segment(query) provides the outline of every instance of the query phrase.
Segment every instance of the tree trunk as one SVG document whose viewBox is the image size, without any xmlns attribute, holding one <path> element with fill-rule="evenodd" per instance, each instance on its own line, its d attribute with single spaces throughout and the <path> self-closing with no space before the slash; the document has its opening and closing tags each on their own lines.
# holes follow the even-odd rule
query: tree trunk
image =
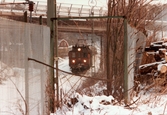
<svg viewBox="0 0 167 115">
<path fill-rule="evenodd" d="M 123 72 L 124 74 L 123 67 L 123 58 L 124 60 L 123 53 L 123 40 L 124 36 L 123 27 L 123 19 L 117 19 L 109 18 L 107 21 L 107 38 L 106 45 L 107 43 L 106 56 L 106 61 L 107 75 L 107 79 L 112 80 L 109 82 L 107 82 L 107 88 L 110 93 L 111 94 L 116 98 L 119 100 L 121 100 L 123 97 Z M 115 1 L 113 0 L 112 3 L 114 4 L 111 4 L 111 0 L 109 0 L 108 3 L 108 14 L 109 16 L 113 16 L 113 15 L 117 16 L 118 8 L 112 9 L 115 8 L 110 6 L 115 4 Z"/>
</svg>

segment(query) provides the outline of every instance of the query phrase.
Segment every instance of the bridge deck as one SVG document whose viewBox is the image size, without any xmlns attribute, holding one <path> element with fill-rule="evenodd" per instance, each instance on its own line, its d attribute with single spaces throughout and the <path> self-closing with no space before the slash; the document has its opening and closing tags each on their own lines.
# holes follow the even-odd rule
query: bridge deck
<svg viewBox="0 0 167 115">
<path fill-rule="evenodd" d="M 94 14 L 94 16 L 102 16 L 107 14 L 107 9 L 105 7 L 99 6 L 92 7 L 88 5 L 71 4 L 63 3 L 57 3 L 57 12 L 58 16 L 88 16 L 92 15 L 92 11 Z M 0 12 L 9 12 L 18 13 L 22 13 L 27 10 L 28 10 L 28 5 L 23 4 L 7 4 L 12 0 L 1 0 L 0 7 Z M 33 16 L 36 16 L 41 15 L 46 16 L 47 8 L 47 1 L 33 0 L 34 4 L 35 3 L 34 7 L 34 11 L 32 13 Z M 24 0 L 13 0 L 13 2 L 11 3 L 22 3 L 26 1 Z"/>
<path fill-rule="evenodd" d="M 90 16 L 92 11 L 93 13 L 94 11 L 94 16 L 102 16 L 106 15 L 107 10 L 102 7 L 97 6 L 95 7 L 91 7 L 88 5 L 70 4 L 61 3 L 57 3 L 57 12 L 58 16 L 62 17 L 66 16 L 65 17 L 71 16 L 69 17 L 78 16 L 76 17 L 83 16 Z M 92 21 L 90 20 L 79 21 L 75 20 L 68 20 L 64 21 L 59 21 L 58 26 L 58 31 L 65 32 L 74 32 L 78 33 L 79 32 L 88 33 L 92 33 Z M 2 4 L 4 5 L 0 5 L 0 16 L 3 17 L 5 16 L 6 17 L 20 21 L 23 21 L 23 13 L 28 10 L 28 5 L 22 4 L 7 4 L 9 0 L 4 0 L 7 2 L 3 2 L 2 0 L 0 4 Z M 34 10 L 32 13 L 33 18 L 33 22 L 31 23 L 38 23 L 39 18 L 38 20 L 39 15 L 43 15 L 43 23 L 46 24 L 47 1 L 43 2 L 39 0 L 33 0 L 35 3 Z M 100 21 L 94 20 L 94 33 L 97 34 L 97 33 L 100 34 L 104 33 L 106 29 L 106 25 L 104 25 L 100 19 Z M 17 0 L 12 0 L 16 2 L 11 2 L 14 3 L 18 3 Z M 24 0 L 18 0 L 21 1 L 22 3 L 26 1 Z"/>
</svg>

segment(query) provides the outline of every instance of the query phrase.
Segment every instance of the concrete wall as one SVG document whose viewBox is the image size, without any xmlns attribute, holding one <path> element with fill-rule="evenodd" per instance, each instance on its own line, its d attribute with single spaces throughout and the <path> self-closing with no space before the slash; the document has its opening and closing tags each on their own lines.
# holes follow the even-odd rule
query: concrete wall
<svg viewBox="0 0 167 115">
<path fill-rule="evenodd" d="M 0 115 L 9 115 L 13 114 L 22 115 L 21 110 L 25 113 L 27 109 L 29 114 L 30 115 L 38 115 L 36 114 L 44 115 L 45 113 L 44 106 L 45 108 L 45 89 L 46 85 L 47 73 L 48 68 L 41 64 L 37 63 L 33 61 L 28 61 L 28 58 L 32 58 L 45 63 L 49 64 L 50 48 L 50 30 L 48 27 L 44 26 L 27 23 L 24 23 L 6 19 L 0 18 L 0 79 L 2 79 L 0 86 L 0 95 L 1 93 L 0 100 L 1 104 L 0 105 Z M 28 108 L 26 108 L 25 101 L 27 105 Z"/>
<path fill-rule="evenodd" d="M 133 85 L 134 86 L 133 82 L 134 84 L 134 80 L 135 72 L 139 71 L 138 70 L 138 68 L 141 63 L 142 55 L 142 53 L 144 50 L 146 42 L 146 37 L 143 33 L 136 30 L 136 29 L 129 26 L 128 27 L 128 58 L 127 56 L 128 62 L 128 89 L 132 89 Z"/>
</svg>

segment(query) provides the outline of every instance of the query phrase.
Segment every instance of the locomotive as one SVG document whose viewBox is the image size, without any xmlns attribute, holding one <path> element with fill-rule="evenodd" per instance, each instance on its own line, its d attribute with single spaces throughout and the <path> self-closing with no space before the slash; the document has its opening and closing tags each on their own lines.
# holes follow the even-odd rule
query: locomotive
<svg viewBox="0 0 167 115">
<path fill-rule="evenodd" d="M 88 45 L 86 45 L 82 44 L 82 45 L 77 44 L 73 46 L 71 52 L 70 50 L 68 54 L 69 58 L 69 65 L 71 69 L 72 72 L 74 73 L 78 72 L 82 72 L 89 69 L 92 65 L 92 58 L 91 60 L 92 56 L 92 52 Z"/>
</svg>

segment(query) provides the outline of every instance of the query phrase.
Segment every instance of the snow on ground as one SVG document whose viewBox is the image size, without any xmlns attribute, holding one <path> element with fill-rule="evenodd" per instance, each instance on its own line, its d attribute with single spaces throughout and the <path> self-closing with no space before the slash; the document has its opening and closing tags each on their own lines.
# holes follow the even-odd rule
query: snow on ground
<svg viewBox="0 0 167 115">
<path fill-rule="evenodd" d="M 67 105 L 63 105 L 63 107 L 62 108 L 57 110 L 55 114 L 51 114 L 54 115 L 167 115 L 167 108 L 166 110 L 167 102 L 167 95 L 165 94 L 161 94 L 150 92 L 145 93 L 141 92 L 138 97 L 134 97 L 132 101 L 131 100 L 132 105 L 125 107 L 126 106 L 122 103 L 118 103 L 112 96 L 99 95 L 93 96 L 83 95 L 85 94 L 74 93 L 74 95 L 72 97 L 77 99 L 77 102 L 69 108 Z M 93 85 L 92 88 L 97 89 L 97 88 L 102 90 L 105 87 L 99 87 L 102 85 L 97 85 L 97 83 L 94 87 Z"/>
<path fill-rule="evenodd" d="M 64 70 L 67 72 L 71 72 L 69 65 L 69 61 L 68 57 L 64 58 L 59 58 L 59 62 L 58 60 L 59 64 L 58 65 L 59 69 Z"/>
</svg>

